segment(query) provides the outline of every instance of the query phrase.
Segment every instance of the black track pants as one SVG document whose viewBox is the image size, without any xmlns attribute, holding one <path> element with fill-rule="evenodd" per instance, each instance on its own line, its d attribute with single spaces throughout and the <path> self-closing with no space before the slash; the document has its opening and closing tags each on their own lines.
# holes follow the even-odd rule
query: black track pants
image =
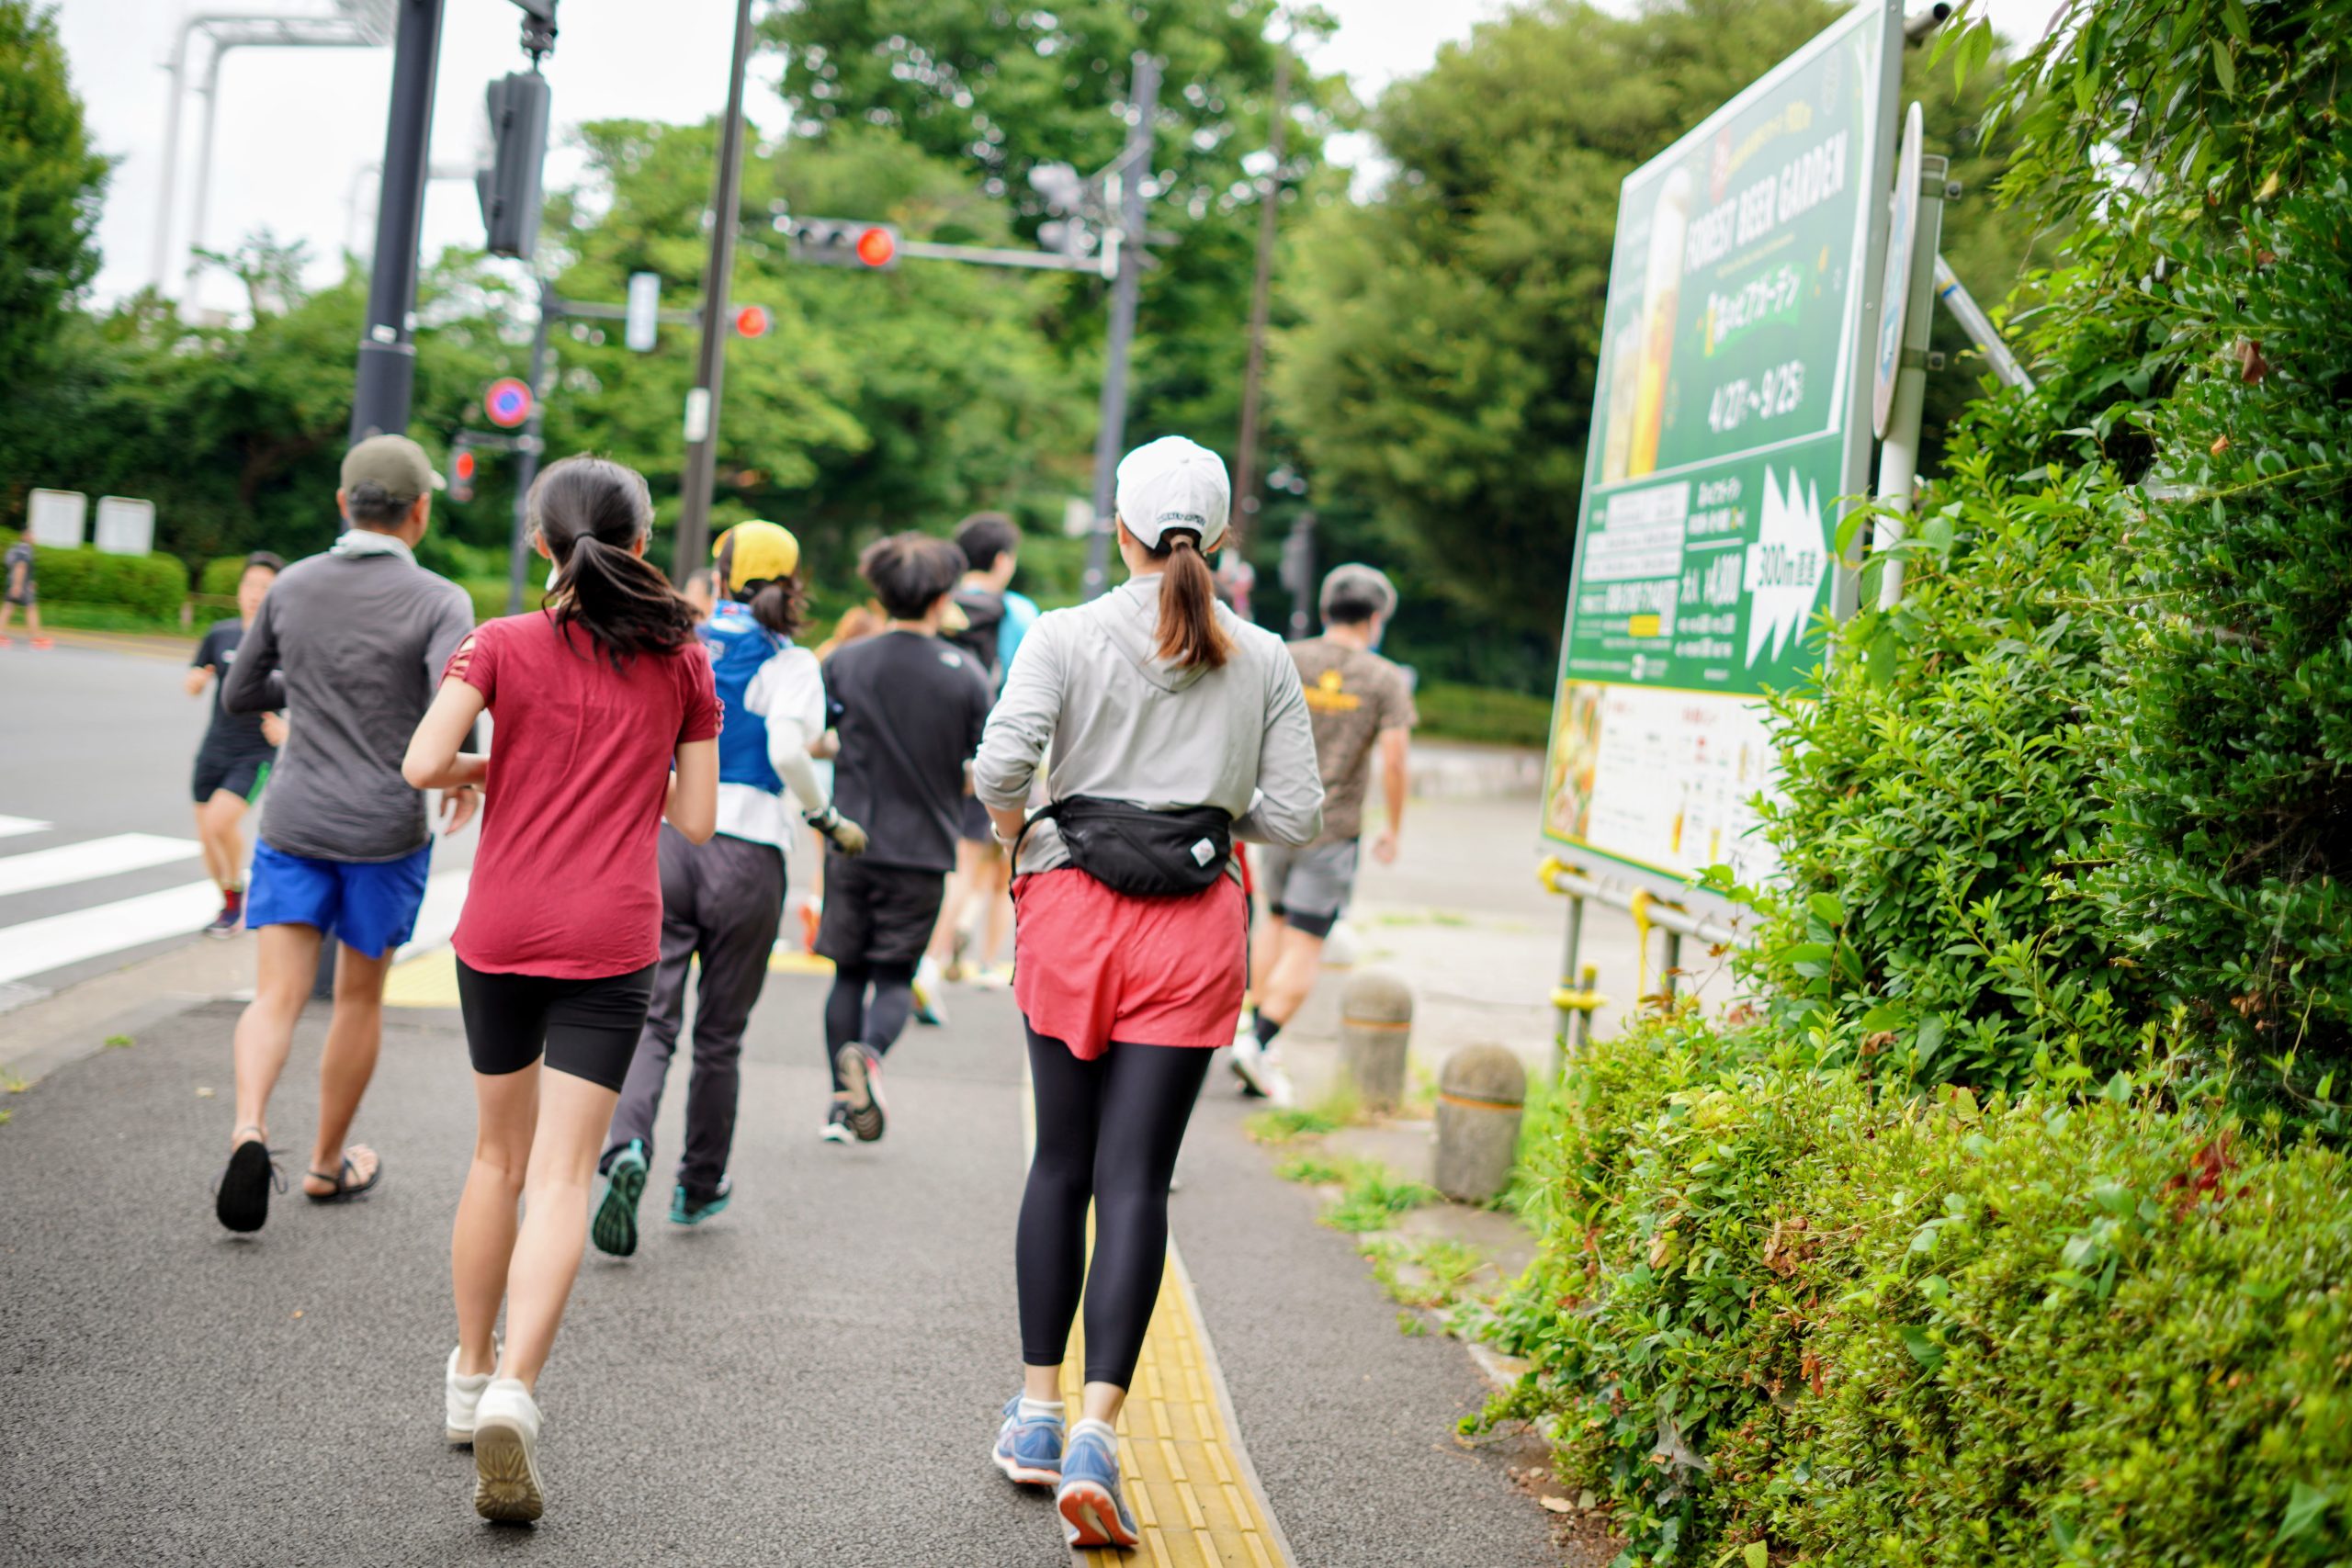
<svg viewBox="0 0 2352 1568">
<path fill-rule="evenodd" d="M 842 1089 L 836 1057 L 842 1046 L 852 1042 L 863 1043 L 878 1058 L 887 1055 L 904 1029 L 913 1010 L 913 964 L 894 963 L 865 965 L 838 964 L 824 1014 L 826 1055 L 835 1090 Z"/>
<path fill-rule="evenodd" d="M 1027 1039 L 1035 1107 L 1036 1142 L 1017 1227 L 1016 1255 L 1019 1312 L 1024 1365 L 1058 1365 L 1083 1290 L 1087 1381 L 1129 1386 L 1165 1271 L 1169 1185 L 1190 1114 L 1213 1054 L 1208 1049 L 1114 1042 L 1095 1061 L 1080 1061 L 1061 1043 L 1031 1030 Z M 1090 1199 L 1096 1212 L 1091 1267 L 1086 1258 L 1085 1225 Z"/>
</svg>

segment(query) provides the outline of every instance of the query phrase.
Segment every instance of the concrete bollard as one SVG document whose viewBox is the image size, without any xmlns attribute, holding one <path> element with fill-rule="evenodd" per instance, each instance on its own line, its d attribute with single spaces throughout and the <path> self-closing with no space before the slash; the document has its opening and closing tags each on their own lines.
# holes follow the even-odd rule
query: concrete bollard
<svg viewBox="0 0 2352 1568">
<path fill-rule="evenodd" d="M 1368 1111 L 1394 1111 L 1403 1098 L 1413 1003 L 1411 989 L 1401 978 L 1385 970 L 1369 970 L 1351 976 L 1340 994 L 1340 1063 L 1341 1077 L 1352 1086 L 1362 1106 Z"/>
<path fill-rule="evenodd" d="M 1498 1044 L 1473 1044 L 1455 1051 L 1442 1065 L 1435 1115 L 1437 1134 L 1433 1185 L 1449 1198 L 1464 1202 L 1485 1202 L 1504 1190 L 1513 1168 L 1526 1092 L 1526 1070 L 1515 1054 Z"/>
</svg>

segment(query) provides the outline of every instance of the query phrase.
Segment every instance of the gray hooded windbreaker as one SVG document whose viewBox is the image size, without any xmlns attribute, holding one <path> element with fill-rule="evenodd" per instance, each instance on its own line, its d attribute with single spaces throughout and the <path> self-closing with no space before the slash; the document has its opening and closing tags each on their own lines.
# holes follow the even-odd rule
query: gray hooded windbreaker
<svg viewBox="0 0 2352 1568">
<path fill-rule="evenodd" d="M 1216 614 L 1234 649 L 1223 668 L 1175 667 L 1155 657 L 1161 576 L 1139 575 L 1088 604 L 1046 613 L 1024 635 L 973 764 L 975 792 L 983 804 L 1001 810 L 1023 807 L 1042 761 L 1050 798 L 1092 795 L 1162 810 L 1212 805 L 1232 813 L 1237 839 L 1301 847 L 1319 835 L 1323 795 L 1309 718 L 1295 665 L 1280 638 L 1218 604 Z M 1015 871 L 1028 874 L 1063 866 L 1069 859 L 1053 822 L 1028 832 Z"/>
</svg>

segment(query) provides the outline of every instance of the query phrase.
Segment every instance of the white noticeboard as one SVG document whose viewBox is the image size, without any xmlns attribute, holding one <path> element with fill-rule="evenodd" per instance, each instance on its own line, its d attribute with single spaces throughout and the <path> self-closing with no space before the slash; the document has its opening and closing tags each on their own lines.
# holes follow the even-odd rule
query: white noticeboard
<svg viewBox="0 0 2352 1568">
<path fill-rule="evenodd" d="M 88 502 L 85 493 L 36 488 L 29 492 L 28 531 L 34 544 L 49 547 L 72 548 L 83 545 Z"/>
<path fill-rule="evenodd" d="M 98 500 L 94 542 L 99 552 L 141 557 L 152 552 L 154 528 L 154 506 L 151 501 L 105 495 Z"/>
</svg>

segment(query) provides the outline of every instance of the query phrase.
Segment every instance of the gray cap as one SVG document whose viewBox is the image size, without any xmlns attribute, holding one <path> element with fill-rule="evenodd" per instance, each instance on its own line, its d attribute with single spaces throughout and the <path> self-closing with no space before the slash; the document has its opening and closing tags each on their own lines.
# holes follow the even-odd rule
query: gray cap
<svg viewBox="0 0 2352 1568">
<path fill-rule="evenodd" d="M 411 502 L 432 490 L 443 489 L 446 484 L 419 444 L 402 434 L 384 434 L 366 438 L 350 448 L 341 466 L 340 486 L 347 493 L 355 492 L 362 484 L 374 484 L 390 500 Z"/>
<path fill-rule="evenodd" d="M 1317 606 L 1327 622 L 1334 601 L 1342 598 L 1371 602 L 1376 614 L 1385 619 L 1394 615 L 1398 600 L 1397 592 L 1386 575 L 1375 568 L 1363 563 L 1346 563 L 1334 568 L 1322 581 Z"/>
</svg>

